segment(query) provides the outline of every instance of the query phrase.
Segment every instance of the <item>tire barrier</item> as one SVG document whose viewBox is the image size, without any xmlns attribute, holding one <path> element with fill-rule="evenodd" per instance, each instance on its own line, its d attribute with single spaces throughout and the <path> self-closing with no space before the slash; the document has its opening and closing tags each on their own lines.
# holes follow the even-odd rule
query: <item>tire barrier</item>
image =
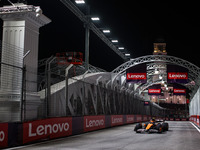
<svg viewBox="0 0 200 150">
<path fill-rule="evenodd" d="M 97 130 L 112 127 L 140 122 L 145 122 L 150 120 L 152 116 L 142 115 L 99 115 L 95 116 L 72 117 L 66 117 L 52 118 L 32 121 L 21 123 L 1 123 L 0 126 L 0 148 L 12 147 L 41 141 L 53 139 L 62 137 L 66 137 L 71 135 L 75 135 L 83 133 Z M 158 119 L 162 119 L 164 118 L 156 117 L 154 118 Z"/>
</svg>

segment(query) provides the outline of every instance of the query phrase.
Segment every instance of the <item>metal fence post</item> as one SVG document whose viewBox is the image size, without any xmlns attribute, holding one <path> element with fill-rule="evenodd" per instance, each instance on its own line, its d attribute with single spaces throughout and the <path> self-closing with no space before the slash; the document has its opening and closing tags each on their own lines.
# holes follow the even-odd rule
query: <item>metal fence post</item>
<svg viewBox="0 0 200 150">
<path fill-rule="evenodd" d="M 21 96 L 21 122 L 23 122 L 26 118 L 26 102 L 25 104 L 26 98 L 25 100 L 26 96 L 25 98 L 26 94 L 26 91 L 25 93 L 26 89 L 26 66 L 25 66 L 21 69 L 22 73 L 22 81 Z"/>
<path fill-rule="evenodd" d="M 73 64 L 71 64 L 66 68 L 65 73 L 65 89 L 66 103 L 66 114 L 67 116 L 68 108 L 68 100 L 69 102 L 68 95 L 68 80 L 69 78 L 68 73 L 71 67 L 73 67 Z"/>
</svg>

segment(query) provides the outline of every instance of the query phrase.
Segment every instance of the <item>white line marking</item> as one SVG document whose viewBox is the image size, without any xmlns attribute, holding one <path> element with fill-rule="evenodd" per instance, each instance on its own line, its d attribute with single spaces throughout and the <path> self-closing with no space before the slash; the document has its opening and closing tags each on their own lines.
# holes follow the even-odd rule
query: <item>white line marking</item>
<svg viewBox="0 0 200 150">
<path fill-rule="evenodd" d="M 197 127 L 191 122 L 190 122 L 197 130 L 200 134 L 200 129 Z"/>
</svg>

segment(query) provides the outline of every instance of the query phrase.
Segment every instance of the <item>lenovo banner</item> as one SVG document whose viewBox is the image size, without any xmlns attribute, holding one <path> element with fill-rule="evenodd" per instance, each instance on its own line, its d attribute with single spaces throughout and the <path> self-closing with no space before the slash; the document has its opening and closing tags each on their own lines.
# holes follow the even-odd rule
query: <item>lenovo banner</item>
<svg viewBox="0 0 200 150">
<path fill-rule="evenodd" d="M 176 95 L 186 95 L 186 90 L 184 86 L 178 84 L 174 84 L 173 87 L 173 94 Z"/>
<path fill-rule="evenodd" d="M 123 125 L 123 115 L 111 115 L 111 126 L 114 126 Z"/>
<path fill-rule="evenodd" d="M 7 147 L 8 145 L 8 123 L 1 123 L 0 126 L 0 148 Z"/>
<path fill-rule="evenodd" d="M 102 116 L 84 116 L 84 132 L 95 130 L 96 130 L 100 129 L 105 128 L 105 117 L 104 115 Z"/>
<path fill-rule="evenodd" d="M 31 122 L 23 123 L 23 143 L 26 143 L 41 139 L 48 138 L 52 139 L 54 138 L 68 136 L 72 134 L 72 119 L 71 117 L 67 117 L 65 118 L 56 118 L 41 120 Z"/>
<path fill-rule="evenodd" d="M 146 83 L 147 81 L 146 65 L 147 64 L 141 64 L 143 65 L 138 65 L 130 68 L 126 70 L 126 80 L 127 82 L 140 83 Z"/>
<path fill-rule="evenodd" d="M 173 94 L 176 95 L 186 95 L 186 89 L 173 89 Z"/>
<path fill-rule="evenodd" d="M 154 85 L 149 87 L 148 90 L 148 95 L 161 95 L 161 86 L 159 83 L 158 85 Z"/>
<path fill-rule="evenodd" d="M 167 65 L 167 82 L 170 83 L 188 83 L 188 70 L 185 68 L 179 66 L 173 65 Z"/>
</svg>

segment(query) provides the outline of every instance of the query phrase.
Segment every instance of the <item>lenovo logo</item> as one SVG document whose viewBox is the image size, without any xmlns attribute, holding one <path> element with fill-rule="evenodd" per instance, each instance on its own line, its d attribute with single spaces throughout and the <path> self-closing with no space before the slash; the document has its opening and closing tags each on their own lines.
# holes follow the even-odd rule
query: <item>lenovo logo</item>
<svg viewBox="0 0 200 150">
<path fill-rule="evenodd" d="M 123 115 L 112 115 L 111 118 L 111 126 L 122 125 L 123 123 Z"/>
<path fill-rule="evenodd" d="M 105 128 L 105 116 L 85 116 L 84 119 L 84 130 L 85 132 L 89 131 L 96 130 L 103 128 Z"/>
<path fill-rule="evenodd" d="M 32 129 L 32 123 L 29 123 L 29 132 L 28 136 L 31 137 L 37 136 L 46 135 L 54 133 L 55 134 L 59 132 L 67 132 L 69 129 L 69 124 L 67 123 L 62 123 L 54 124 L 50 125 L 52 124 L 41 125 L 37 126 L 35 130 Z"/>
<path fill-rule="evenodd" d="M 126 122 L 129 123 L 133 123 L 134 121 L 134 115 L 126 115 Z"/>
<path fill-rule="evenodd" d="M 147 78 L 146 77 L 146 73 L 127 73 L 127 80 L 146 80 Z"/>
<path fill-rule="evenodd" d="M 71 117 L 67 117 L 65 118 L 55 118 L 40 120 L 31 122 L 23 123 L 23 143 L 28 143 L 26 142 L 34 141 L 40 139 L 49 138 L 51 139 L 59 137 L 67 136 L 72 134 L 72 119 Z"/>
<path fill-rule="evenodd" d="M 5 134 L 4 131 L 0 131 L 0 142 L 3 142 L 5 138 Z"/>
<path fill-rule="evenodd" d="M 0 125 L 0 148 L 2 148 L 8 146 L 8 124 L 7 123 L 3 123 L 1 124 Z"/>
<path fill-rule="evenodd" d="M 86 126 L 87 128 L 92 127 L 96 127 L 105 125 L 104 124 L 104 120 L 103 119 L 99 120 L 90 120 L 86 119 Z"/>
<path fill-rule="evenodd" d="M 188 73 L 184 72 L 169 72 L 168 75 L 168 79 L 188 79 Z"/>
<path fill-rule="evenodd" d="M 174 89 L 174 93 L 186 93 L 186 89 Z"/>
</svg>

